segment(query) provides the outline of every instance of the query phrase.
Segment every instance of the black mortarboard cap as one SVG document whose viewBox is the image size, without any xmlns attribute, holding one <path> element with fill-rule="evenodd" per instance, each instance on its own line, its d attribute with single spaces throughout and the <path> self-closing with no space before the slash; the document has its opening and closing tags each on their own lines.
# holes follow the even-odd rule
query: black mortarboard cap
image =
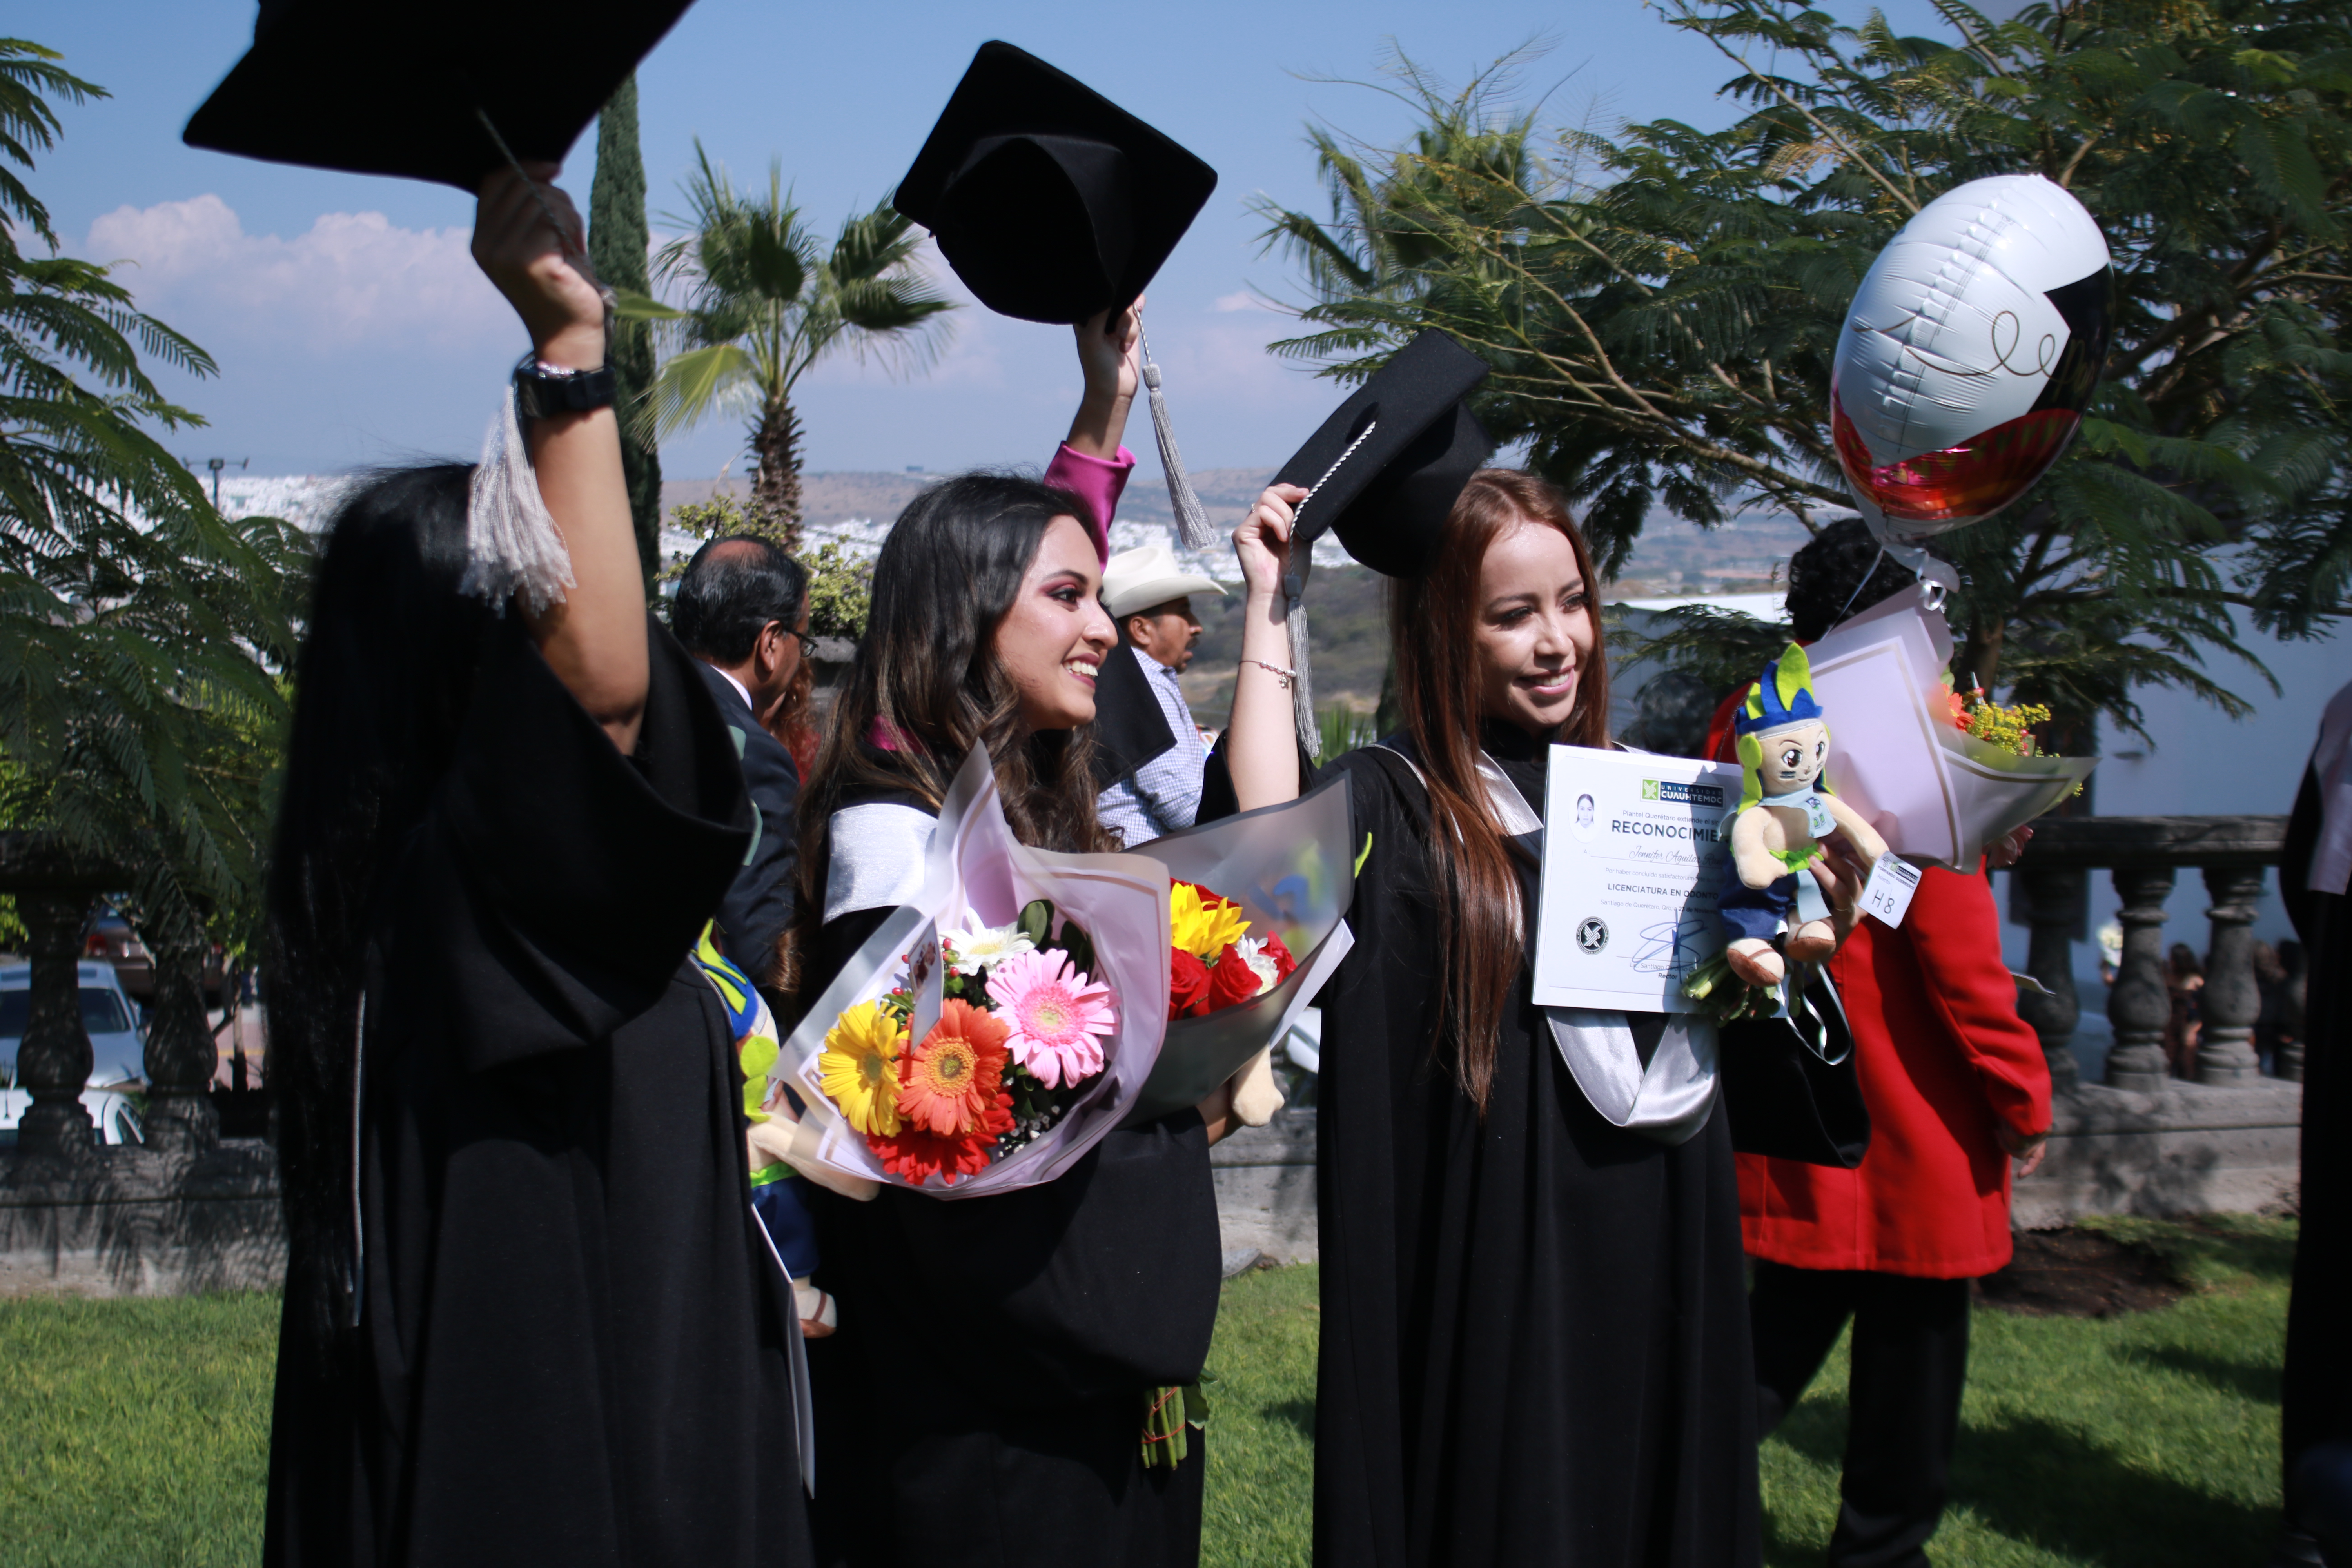
<svg viewBox="0 0 2352 1568">
<path fill-rule="evenodd" d="M 1134 301 L 1169 256 L 1216 185 L 1215 171 L 1171 139 L 1057 68 L 1006 42 L 983 43 L 895 195 L 897 210 L 930 231 L 954 272 L 986 307 L 1016 319 L 1068 325 Z"/>
<path fill-rule="evenodd" d="M 486 174 L 505 163 L 477 113 L 486 114 L 519 160 L 561 163 L 583 128 L 688 7 L 692 0 L 571 0 L 558 7 L 516 0 L 415 0 L 400 5 L 355 0 L 262 0 L 253 46 L 193 116 L 183 135 L 188 145 L 269 161 L 348 172 L 416 177 L 476 192 Z"/>
<path fill-rule="evenodd" d="M 1307 487 L 1314 492 L 1299 506 L 1293 551 L 1303 553 L 1325 531 L 1334 531 L 1351 557 L 1388 576 L 1416 576 L 1432 563 L 1445 519 L 1472 475 L 1488 460 L 1494 443 L 1463 400 L 1487 374 L 1487 364 L 1441 331 L 1427 330 L 1417 335 L 1357 390 L 1280 469 L 1275 481 Z"/>
</svg>

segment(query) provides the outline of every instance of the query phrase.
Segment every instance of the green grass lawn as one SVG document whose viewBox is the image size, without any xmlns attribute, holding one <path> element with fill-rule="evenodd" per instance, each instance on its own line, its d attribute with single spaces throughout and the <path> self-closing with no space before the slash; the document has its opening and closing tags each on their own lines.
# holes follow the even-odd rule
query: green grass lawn
<svg viewBox="0 0 2352 1568">
<path fill-rule="evenodd" d="M 1951 1510 L 1930 1553 L 1953 1568 L 2259 1568 L 2275 1524 L 2278 1381 L 2293 1224 L 2228 1216 L 2189 1226 L 2115 1220 L 2107 1228 L 2165 1249 L 2197 1292 L 2168 1309 L 2103 1321 L 2022 1318 L 1980 1309 L 1974 1319 L 1971 1376 Z M 277 1310 L 271 1297 L 186 1300 L 0 1303 L 0 1393 L 7 1415 L 0 1449 L 0 1558 L 14 1568 L 256 1563 Z M 1247 1274 L 1226 1286 L 1215 1347 L 1204 1563 L 1215 1568 L 1283 1568 L 1309 1562 L 1318 1272 L 1303 1267 Z M 1845 1416 L 1843 1348 L 1762 1455 L 1770 1568 L 1817 1564 L 1833 1519 Z"/>
</svg>

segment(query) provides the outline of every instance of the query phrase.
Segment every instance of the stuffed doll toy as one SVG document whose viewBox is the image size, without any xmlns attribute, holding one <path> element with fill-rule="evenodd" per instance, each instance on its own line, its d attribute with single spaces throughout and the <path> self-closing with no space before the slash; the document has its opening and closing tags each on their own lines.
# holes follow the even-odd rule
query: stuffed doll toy
<svg viewBox="0 0 2352 1568">
<path fill-rule="evenodd" d="M 1811 690 L 1809 661 L 1801 647 L 1792 642 L 1752 686 L 1735 724 L 1743 784 L 1740 804 L 1732 819 L 1730 840 L 1735 879 L 1718 902 L 1731 937 L 1726 959 L 1743 980 L 1759 986 L 1778 986 L 1786 974 L 1785 963 L 1772 941 L 1795 907 L 1798 878 L 1822 852 L 1820 839 L 1840 833 L 1870 863 L 1886 853 L 1887 845 L 1867 822 L 1832 794 L 1823 773 L 1829 740 L 1822 711 Z M 1831 921 L 1816 919 L 1793 925 L 1784 947 L 1789 962 L 1817 963 L 1835 949 Z"/>
</svg>

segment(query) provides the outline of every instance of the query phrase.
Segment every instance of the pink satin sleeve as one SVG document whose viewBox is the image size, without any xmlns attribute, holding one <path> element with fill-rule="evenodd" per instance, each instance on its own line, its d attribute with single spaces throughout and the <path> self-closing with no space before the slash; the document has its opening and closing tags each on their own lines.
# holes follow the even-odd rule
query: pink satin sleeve
<svg viewBox="0 0 2352 1568">
<path fill-rule="evenodd" d="M 1136 460 L 1132 453 L 1122 445 L 1114 459 L 1105 459 L 1080 453 L 1062 443 L 1044 475 L 1045 484 L 1069 491 L 1093 510 L 1093 517 L 1080 520 L 1088 522 L 1102 563 L 1108 560 L 1108 530 Z"/>
</svg>

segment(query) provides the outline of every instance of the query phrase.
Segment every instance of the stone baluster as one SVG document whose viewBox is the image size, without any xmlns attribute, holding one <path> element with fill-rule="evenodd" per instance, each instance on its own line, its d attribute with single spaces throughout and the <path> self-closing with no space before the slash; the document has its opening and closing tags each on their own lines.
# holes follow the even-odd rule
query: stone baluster
<svg viewBox="0 0 2352 1568">
<path fill-rule="evenodd" d="M 149 1094 L 146 1124 L 148 1144 L 167 1154 L 201 1155 L 217 1146 L 220 1118 L 208 1092 L 216 1064 L 216 1049 L 205 1005 L 203 980 L 206 948 L 192 943 L 160 942 L 152 946 L 155 984 L 145 1047 Z"/>
<path fill-rule="evenodd" d="M 2198 1082 L 2208 1085 L 2229 1086 L 2254 1083 L 2262 1077 L 2253 1032 L 2260 1012 L 2260 991 L 2254 971 L 2252 931 L 2266 875 L 2263 866 L 2208 866 L 2202 873 L 2210 897 L 2210 944 L 2206 962 L 2206 982 L 2200 997 L 2201 1023 L 2196 1057 Z"/>
<path fill-rule="evenodd" d="M 2279 954 L 2285 973 L 2279 988 L 2279 1041 L 2274 1064 L 2275 1076 L 2289 1081 L 2304 1081 L 2305 1057 L 2305 1036 L 2308 978 L 2307 952 L 2299 942 L 2282 942 Z"/>
<path fill-rule="evenodd" d="M 2163 930 L 2168 899 L 2176 877 L 2170 866 L 2116 868 L 2111 877 L 2122 904 L 2117 915 L 2123 929 L 2122 954 L 2107 1002 L 2115 1038 L 2106 1063 L 2105 1082 L 2115 1089 L 2152 1093 L 2166 1089 L 2171 1079 L 2163 1040 L 2172 1005 L 2164 979 Z"/>
<path fill-rule="evenodd" d="M 2054 1090 L 2063 1094 L 2079 1083 L 2079 1068 L 2071 1045 L 2082 1013 L 2073 973 L 2073 943 L 2084 917 L 2088 874 L 2079 868 L 2063 867 L 2021 868 L 2013 873 L 2032 928 L 2027 971 L 2049 993 L 2043 995 L 2021 987 L 2017 1006 L 2021 1018 L 2035 1030 L 2048 1060 Z"/>
<path fill-rule="evenodd" d="M 98 1148 L 95 1125 L 80 1099 L 95 1063 L 93 1048 L 81 1019 L 79 977 L 82 929 L 89 902 L 88 895 L 29 890 L 18 893 L 19 915 L 27 930 L 30 963 L 27 1022 L 17 1057 L 17 1085 L 30 1091 L 31 1103 L 19 1122 L 18 1147 L 26 1156 L 69 1162 L 95 1161 Z"/>
</svg>

